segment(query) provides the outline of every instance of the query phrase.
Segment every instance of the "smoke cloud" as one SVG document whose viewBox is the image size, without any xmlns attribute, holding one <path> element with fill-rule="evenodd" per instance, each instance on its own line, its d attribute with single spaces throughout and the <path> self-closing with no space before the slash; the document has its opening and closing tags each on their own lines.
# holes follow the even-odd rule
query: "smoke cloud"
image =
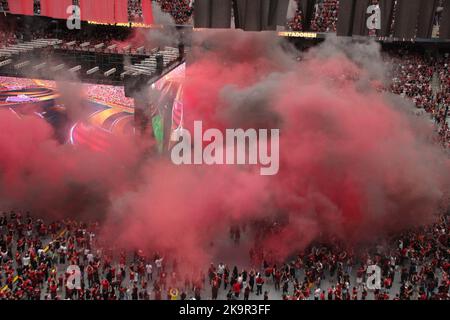
<svg viewBox="0 0 450 320">
<path fill-rule="evenodd" d="M 266 235 L 259 245 L 277 252 L 278 258 L 283 259 L 320 236 L 327 235 L 334 236 L 351 243 L 365 242 L 380 236 L 432 221 L 444 191 L 448 188 L 448 160 L 441 150 L 429 142 L 434 130 L 429 123 L 410 115 L 411 104 L 380 91 L 374 84 L 386 82 L 387 67 L 381 59 L 380 48 L 376 43 L 356 44 L 331 39 L 303 56 L 301 63 L 297 62 L 298 52 L 288 44 L 269 33 L 247 33 L 227 30 L 195 32 L 184 88 L 185 126 L 192 131 L 193 120 L 202 120 L 204 128 L 280 128 L 280 173 L 274 177 L 260 177 L 254 167 L 176 167 L 156 163 L 144 174 L 143 185 L 137 191 L 120 198 L 111 216 L 116 226 L 118 216 L 123 215 L 129 228 L 114 230 L 113 235 L 121 234 L 120 242 L 142 247 L 143 234 L 150 239 L 148 244 L 198 260 L 209 256 L 211 241 L 219 242 L 232 223 L 246 223 L 257 220 L 275 221 L 281 216 L 289 221 L 280 225 L 280 231 L 273 236 Z"/>
</svg>

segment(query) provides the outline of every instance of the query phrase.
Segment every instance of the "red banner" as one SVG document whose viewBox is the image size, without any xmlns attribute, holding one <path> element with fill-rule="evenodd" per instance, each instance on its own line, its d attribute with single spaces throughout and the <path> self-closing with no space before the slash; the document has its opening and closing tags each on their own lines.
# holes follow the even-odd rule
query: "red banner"
<svg viewBox="0 0 450 320">
<path fill-rule="evenodd" d="M 67 12 L 68 7 L 72 5 L 72 0 L 41 0 L 41 16 L 46 16 L 58 19 L 67 19 L 71 14 Z"/>
<path fill-rule="evenodd" d="M 114 6 L 115 12 L 115 22 L 118 23 L 127 23 L 129 22 L 128 11 L 128 0 L 115 0 Z"/>
<path fill-rule="evenodd" d="M 34 0 L 8 0 L 9 8 L 11 14 L 34 15 Z"/>
<path fill-rule="evenodd" d="M 81 20 L 99 22 L 113 24 L 115 23 L 114 13 L 114 3 L 111 3 L 111 0 L 80 0 Z"/>
<path fill-rule="evenodd" d="M 153 22 L 152 5 L 152 4 L 151 0 L 142 0 L 142 8 L 144 20 L 144 23 L 149 25 L 154 23 Z"/>
</svg>

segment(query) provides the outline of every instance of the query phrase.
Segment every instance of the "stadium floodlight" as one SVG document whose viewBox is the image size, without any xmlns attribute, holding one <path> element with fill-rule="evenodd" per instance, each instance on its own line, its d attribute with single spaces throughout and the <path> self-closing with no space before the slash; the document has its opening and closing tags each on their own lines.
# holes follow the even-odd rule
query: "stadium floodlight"
<svg viewBox="0 0 450 320">
<path fill-rule="evenodd" d="M 6 59 L 8 60 L 5 60 L 1 62 L 0 63 L 0 67 L 6 66 L 7 65 L 11 63 L 13 61 L 10 59 Z"/>
<path fill-rule="evenodd" d="M 36 71 L 41 69 L 45 67 L 47 65 L 44 61 L 44 63 L 39 64 L 33 67 L 34 71 L 35 69 Z"/>
<path fill-rule="evenodd" d="M 76 72 L 80 70 L 81 70 L 81 65 L 78 65 L 68 70 L 70 72 Z"/>
<path fill-rule="evenodd" d="M 116 72 L 118 70 L 115 68 L 113 68 L 109 70 L 104 73 L 104 76 L 107 77 L 108 77 Z"/>
<path fill-rule="evenodd" d="M 14 68 L 16 69 L 20 69 L 30 64 L 30 61 L 28 60 L 23 62 L 22 62 L 15 65 Z"/>
<path fill-rule="evenodd" d="M 59 65 L 58 65 L 53 68 L 52 67 L 52 71 L 58 71 L 64 68 L 65 66 L 65 64 L 61 64 Z"/>
<path fill-rule="evenodd" d="M 90 69 L 85 73 L 88 75 L 92 74 L 98 71 L 99 71 L 99 67 L 98 66 L 91 69 Z"/>
<path fill-rule="evenodd" d="M 103 47 L 104 47 L 104 43 L 100 43 L 100 44 L 95 45 L 94 49 L 95 47 L 95 49 L 99 49 Z"/>
</svg>

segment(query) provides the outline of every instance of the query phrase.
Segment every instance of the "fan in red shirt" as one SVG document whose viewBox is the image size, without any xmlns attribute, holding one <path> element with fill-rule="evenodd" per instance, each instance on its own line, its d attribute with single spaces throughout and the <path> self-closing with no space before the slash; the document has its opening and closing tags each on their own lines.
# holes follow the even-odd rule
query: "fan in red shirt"
<svg viewBox="0 0 450 320">
<path fill-rule="evenodd" d="M 49 287 L 50 291 L 51 299 L 56 299 L 58 287 L 56 283 L 53 280 L 51 284 L 50 285 L 50 289 Z"/>
<path fill-rule="evenodd" d="M 236 298 L 238 298 L 240 294 L 241 290 L 241 284 L 238 282 L 237 282 L 233 284 L 233 291 L 235 295 Z"/>
<path fill-rule="evenodd" d="M 260 274 L 259 273 L 256 279 L 257 290 L 256 295 L 262 294 L 262 289 L 264 282 L 264 280 Z"/>
</svg>

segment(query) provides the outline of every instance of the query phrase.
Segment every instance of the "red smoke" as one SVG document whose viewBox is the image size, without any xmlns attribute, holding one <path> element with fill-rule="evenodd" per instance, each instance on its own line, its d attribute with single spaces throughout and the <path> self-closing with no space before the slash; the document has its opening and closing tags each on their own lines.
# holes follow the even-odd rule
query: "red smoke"
<svg viewBox="0 0 450 320">
<path fill-rule="evenodd" d="M 432 129 L 425 121 L 412 118 L 404 109 L 406 103 L 379 92 L 370 86 L 374 79 L 371 70 L 365 69 L 363 56 L 358 65 L 336 49 L 335 54 L 311 53 L 300 63 L 296 62 L 296 53 L 289 48 L 283 48 L 271 35 L 224 31 L 195 35 L 194 41 L 198 40 L 188 67 L 184 92 L 186 127 L 192 131 L 193 120 L 202 120 L 204 127 L 225 129 L 241 127 L 280 128 L 280 173 L 275 177 L 261 177 L 255 168 L 190 166 L 176 168 L 171 165 L 155 164 L 146 174 L 145 184 L 140 190 L 120 200 L 119 213 L 124 207 L 128 228 L 114 231 L 113 235 L 122 234 L 119 242 L 142 246 L 146 239 L 149 246 L 175 250 L 177 254 L 195 260 L 212 253 L 210 242 L 222 242 L 231 222 L 245 222 L 283 214 L 288 215 L 289 223 L 278 233 L 261 244 L 272 249 L 282 258 L 305 246 L 321 234 L 334 235 L 351 242 L 368 241 L 380 235 L 400 230 L 432 220 L 443 192 L 448 186 L 448 162 L 443 153 L 428 140 Z M 382 61 L 369 61 L 380 66 Z"/>
<path fill-rule="evenodd" d="M 52 127 L 39 117 L 35 116 L 25 116 L 21 119 L 8 110 L 0 110 L 0 169 L 0 204 L 5 208 L 24 210 L 29 210 L 36 214 L 46 215 L 53 218 L 70 217 L 78 217 L 82 219 L 98 219 L 109 203 L 108 196 L 111 192 L 122 189 L 131 176 L 133 165 L 137 162 L 138 154 L 132 143 L 125 141 L 120 137 L 114 137 L 114 147 L 104 153 L 97 153 L 81 147 L 75 148 L 68 145 L 60 145 L 54 138 Z"/>
<path fill-rule="evenodd" d="M 364 53 L 348 44 L 351 54 L 326 45 L 304 56 L 302 62 L 295 61 L 299 53 L 270 34 L 223 31 L 196 33 L 184 88 L 186 127 L 190 130 L 193 120 L 202 120 L 205 128 L 280 128 L 280 172 L 275 176 L 259 176 L 259 168 L 234 166 L 175 166 L 165 159 L 150 159 L 142 162 L 133 142 L 118 140 L 116 147 L 107 154 L 97 154 L 90 151 L 57 145 L 53 140 L 50 128 L 41 119 L 31 118 L 20 120 L 7 113 L 1 113 L 0 156 L 0 182 L 2 198 L 18 204 L 22 201 L 34 211 L 76 215 L 81 213 L 106 214 L 102 235 L 123 247 L 157 250 L 179 257 L 190 263 L 204 264 L 215 255 L 218 247 L 222 247 L 231 223 L 242 223 L 267 218 L 272 220 L 281 215 L 287 217 L 289 221 L 276 236 L 267 236 L 262 245 L 274 249 L 281 259 L 307 245 L 321 234 L 332 235 L 351 242 L 367 241 L 381 234 L 398 231 L 432 220 L 443 192 L 448 188 L 448 160 L 441 150 L 428 141 L 433 129 L 425 120 L 413 118 L 405 111 L 407 103 L 373 89 L 370 85 L 374 77 L 371 68 L 380 61 L 370 59 L 371 69 L 365 65 Z"/>
</svg>

